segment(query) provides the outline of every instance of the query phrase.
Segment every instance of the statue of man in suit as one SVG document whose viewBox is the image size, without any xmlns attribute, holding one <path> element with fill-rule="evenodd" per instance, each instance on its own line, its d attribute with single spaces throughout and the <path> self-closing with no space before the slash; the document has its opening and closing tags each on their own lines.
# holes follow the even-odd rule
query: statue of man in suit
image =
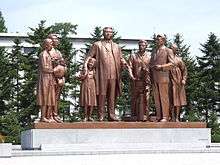
<svg viewBox="0 0 220 165">
<path fill-rule="evenodd" d="M 157 121 L 165 122 L 169 121 L 169 108 L 170 110 L 169 93 L 170 73 L 170 71 L 174 65 L 174 59 L 173 61 L 174 56 L 172 50 L 168 48 L 164 45 L 166 40 L 165 36 L 163 35 L 157 35 L 156 38 L 156 47 L 152 52 L 150 64 L 152 79 L 152 83 L 154 99 L 155 104 L 156 108 L 156 115 Z"/>
<path fill-rule="evenodd" d="M 101 40 L 94 43 L 90 49 L 87 57 L 84 64 L 85 71 L 87 71 L 86 68 L 89 58 L 95 58 L 97 63 L 96 70 L 95 78 L 96 80 L 96 93 L 98 97 L 98 107 L 99 121 L 103 121 L 104 117 L 104 114 L 105 100 L 107 100 L 107 104 L 108 118 L 109 121 L 118 121 L 118 120 L 115 115 L 115 108 L 116 100 L 117 96 L 119 96 L 121 92 L 120 79 L 120 73 L 123 65 L 126 65 L 126 61 L 122 58 L 122 54 L 121 49 L 118 44 L 114 43 L 112 40 L 113 35 L 113 31 L 112 27 L 106 27 L 103 29 L 103 33 L 104 39 Z"/>
</svg>

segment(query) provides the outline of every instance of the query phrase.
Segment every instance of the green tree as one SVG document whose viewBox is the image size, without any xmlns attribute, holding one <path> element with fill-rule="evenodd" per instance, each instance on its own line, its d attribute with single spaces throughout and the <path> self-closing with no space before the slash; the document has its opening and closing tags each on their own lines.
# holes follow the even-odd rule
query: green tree
<svg viewBox="0 0 220 165">
<path fill-rule="evenodd" d="M 8 67 L 11 68 L 7 75 L 8 75 L 9 79 L 10 79 L 10 83 L 9 84 L 11 85 L 10 90 L 11 94 L 10 101 L 11 99 L 10 105 L 11 103 L 10 109 L 18 113 L 19 113 L 20 109 L 20 105 L 19 104 L 20 100 L 19 99 L 21 86 L 22 76 L 22 64 L 23 54 L 21 53 L 21 49 L 22 47 L 20 45 L 21 43 L 19 39 L 17 37 L 14 41 L 14 45 L 15 44 L 12 49 L 12 52 L 10 53 L 8 53 L 8 61 L 9 59 Z"/>
<path fill-rule="evenodd" d="M 202 57 L 197 57 L 200 72 L 199 76 L 199 80 L 200 84 L 199 85 L 199 90 L 201 91 L 199 94 L 200 98 L 199 103 L 199 109 L 205 116 L 205 121 L 208 122 L 209 114 L 209 112 L 213 111 L 220 112 L 219 107 L 220 107 L 219 103 L 220 93 L 220 78 L 219 80 L 220 64 L 219 60 L 220 58 L 220 44 L 219 40 L 215 34 L 214 33 L 210 33 L 208 37 L 208 40 L 203 44 L 201 44 L 202 48 L 200 50 L 202 51 L 203 55 Z"/>
<path fill-rule="evenodd" d="M 7 31 L 7 29 L 5 25 L 5 21 L 1 11 L 0 12 L 0 32 L 6 33 Z"/>
<path fill-rule="evenodd" d="M 202 57 L 197 57 L 199 67 L 197 68 L 200 70 L 199 77 L 199 88 L 198 99 L 199 97 L 198 104 L 198 109 L 199 111 L 202 115 L 203 119 L 207 122 L 208 126 L 214 130 L 216 130 L 215 124 L 212 124 L 218 122 L 212 120 L 217 120 L 217 117 L 213 117 L 213 115 L 218 115 L 216 114 L 220 112 L 220 101 L 219 103 L 220 95 L 220 81 L 219 77 L 220 69 L 220 42 L 216 35 L 213 33 L 209 33 L 207 41 L 203 44 L 201 44 L 202 48 L 200 50 L 202 51 L 203 55 Z M 212 137 L 216 137 L 216 131 L 212 132 Z M 214 141 L 217 139 L 211 139 Z"/>
<path fill-rule="evenodd" d="M 13 47 L 11 52 L 7 53 L 6 54 L 5 59 L 7 62 L 4 69 L 4 73 L 6 74 L 7 78 L 5 82 L 4 83 L 4 93 L 7 94 L 3 96 L 5 100 L 5 102 L 7 102 L 6 106 L 4 107 L 5 112 L 1 119 L 0 119 L 2 124 L 1 131 L 5 136 L 6 134 L 6 142 L 8 142 L 19 143 L 20 139 L 19 135 L 22 129 L 21 127 L 25 120 L 21 120 L 22 109 L 21 102 L 20 98 L 22 98 L 20 94 L 22 90 L 22 59 L 23 57 L 21 51 L 20 41 L 17 39 L 14 40 L 15 45 Z"/>
<path fill-rule="evenodd" d="M 0 71 L 1 69 L 0 76 L 0 134 L 2 134 L 6 136 L 5 142 L 8 142 L 19 143 L 20 139 L 19 133 L 20 133 L 21 129 L 18 118 L 17 108 L 12 105 L 17 105 L 15 99 L 17 99 L 14 89 L 15 89 L 17 84 L 16 77 L 16 71 L 15 71 L 17 67 L 16 63 L 13 63 L 13 59 L 11 58 L 11 54 L 6 51 L 4 47 L 0 47 L 0 57 L 1 55 L 0 62 Z M 1 10 L 0 12 L 0 32 L 6 33 L 7 29 L 5 25 L 5 21 L 2 15 Z"/>
<path fill-rule="evenodd" d="M 7 57 L 6 57 L 7 55 L 5 50 L 4 47 L 0 47 L 0 71 L 1 69 L 0 76 L 0 116 L 4 114 L 7 108 L 6 101 L 7 100 L 8 100 L 10 96 L 9 95 L 7 92 L 6 88 L 5 90 L 5 86 L 7 83 L 7 73 L 6 75 L 7 71 L 6 68 L 8 61 L 7 62 Z M 7 29 L 5 25 L 5 21 L 2 15 L 2 13 L 0 10 L 0 32 L 3 33 L 7 32 Z"/>
<path fill-rule="evenodd" d="M 89 40 L 89 41 L 90 42 L 85 44 L 87 49 L 91 49 L 90 48 L 94 42 L 96 42 L 102 39 L 102 27 L 98 26 L 96 26 L 93 31 L 94 32 L 90 33 L 91 36 Z"/>
</svg>

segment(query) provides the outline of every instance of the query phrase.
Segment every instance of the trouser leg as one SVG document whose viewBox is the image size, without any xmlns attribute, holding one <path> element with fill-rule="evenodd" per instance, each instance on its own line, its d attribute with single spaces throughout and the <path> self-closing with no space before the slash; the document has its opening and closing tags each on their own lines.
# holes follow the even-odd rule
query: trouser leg
<svg viewBox="0 0 220 165">
<path fill-rule="evenodd" d="M 89 121 L 93 121 L 92 114 L 93 110 L 93 106 L 89 106 L 88 109 L 88 119 Z"/>
<path fill-rule="evenodd" d="M 88 106 L 84 106 L 84 122 L 88 121 L 88 113 L 89 109 L 88 111 Z"/>
<path fill-rule="evenodd" d="M 146 107 L 145 112 L 147 122 L 149 119 L 149 103 L 150 91 L 147 91 L 146 94 L 145 103 L 146 101 Z"/>
<path fill-rule="evenodd" d="M 105 102 L 106 95 L 98 95 L 98 110 L 99 120 L 103 120 L 104 116 L 104 112 Z"/>
<path fill-rule="evenodd" d="M 180 120 L 180 106 L 176 106 L 175 109 L 176 107 L 176 121 L 179 122 Z"/>
<path fill-rule="evenodd" d="M 165 83 L 161 84 L 163 83 L 159 84 L 160 101 L 161 102 L 162 112 L 163 119 L 169 120 L 169 105 L 170 107 L 169 98 L 169 87 L 167 83 Z"/>
<path fill-rule="evenodd" d="M 108 80 L 107 87 L 107 102 L 108 110 L 108 114 L 110 118 L 115 118 L 115 96 L 116 92 L 115 94 L 116 86 L 116 80 L 112 79 L 114 80 Z"/>
<path fill-rule="evenodd" d="M 158 122 L 162 117 L 160 101 L 160 97 L 159 88 L 157 83 L 154 83 L 153 86 L 153 91 L 154 99 L 156 110 L 156 118 Z"/>
<path fill-rule="evenodd" d="M 47 119 L 47 115 L 48 107 L 47 106 L 41 106 L 41 116 L 40 121 L 43 122 L 51 122 Z"/>
</svg>

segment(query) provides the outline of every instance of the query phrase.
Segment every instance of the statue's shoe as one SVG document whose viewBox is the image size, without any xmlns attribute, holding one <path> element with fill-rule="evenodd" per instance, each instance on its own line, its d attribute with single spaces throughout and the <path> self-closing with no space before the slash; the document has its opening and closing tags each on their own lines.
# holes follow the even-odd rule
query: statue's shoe
<svg viewBox="0 0 220 165">
<path fill-rule="evenodd" d="M 41 117 L 40 122 L 44 122 L 49 123 L 50 121 L 50 120 L 46 118 L 42 118 Z"/>
<path fill-rule="evenodd" d="M 60 123 L 64 122 L 59 118 L 61 117 L 56 116 L 52 118 L 56 121 L 54 122 Z"/>
<path fill-rule="evenodd" d="M 168 122 L 168 119 L 164 118 L 159 121 L 161 122 Z"/>
<path fill-rule="evenodd" d="M 102 122 L 103 120 L 104 122 L 104 117 L 99 117 L 98 121 Z"/>
<path fill-rule="evenodd" d="M 115 117 L 111 117 L 107 120 L 110 121 L 118 121 L 120 120 Z"/>
</svg>

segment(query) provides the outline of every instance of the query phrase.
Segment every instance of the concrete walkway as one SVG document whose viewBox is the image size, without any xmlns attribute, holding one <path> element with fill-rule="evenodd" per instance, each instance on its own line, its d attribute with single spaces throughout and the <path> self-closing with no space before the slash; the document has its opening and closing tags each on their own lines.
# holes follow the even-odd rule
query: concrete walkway
<svg viewBox="0 0 220 165">
<path fill-rule="evenodd" d="M 154 164 L 163 165 L 220 165 L 220 153 L 163 153 L 158 153 L 156 154 L 124 154 L 102 155 L 80 155 L 58 156 L 40 156 L 22 157 L 0 158 L 0 165 L 42 165 L 46 164 L 55 165 L 118 165 L 116 164 L 125 165 L 150 165 Z"/>
</svg>

